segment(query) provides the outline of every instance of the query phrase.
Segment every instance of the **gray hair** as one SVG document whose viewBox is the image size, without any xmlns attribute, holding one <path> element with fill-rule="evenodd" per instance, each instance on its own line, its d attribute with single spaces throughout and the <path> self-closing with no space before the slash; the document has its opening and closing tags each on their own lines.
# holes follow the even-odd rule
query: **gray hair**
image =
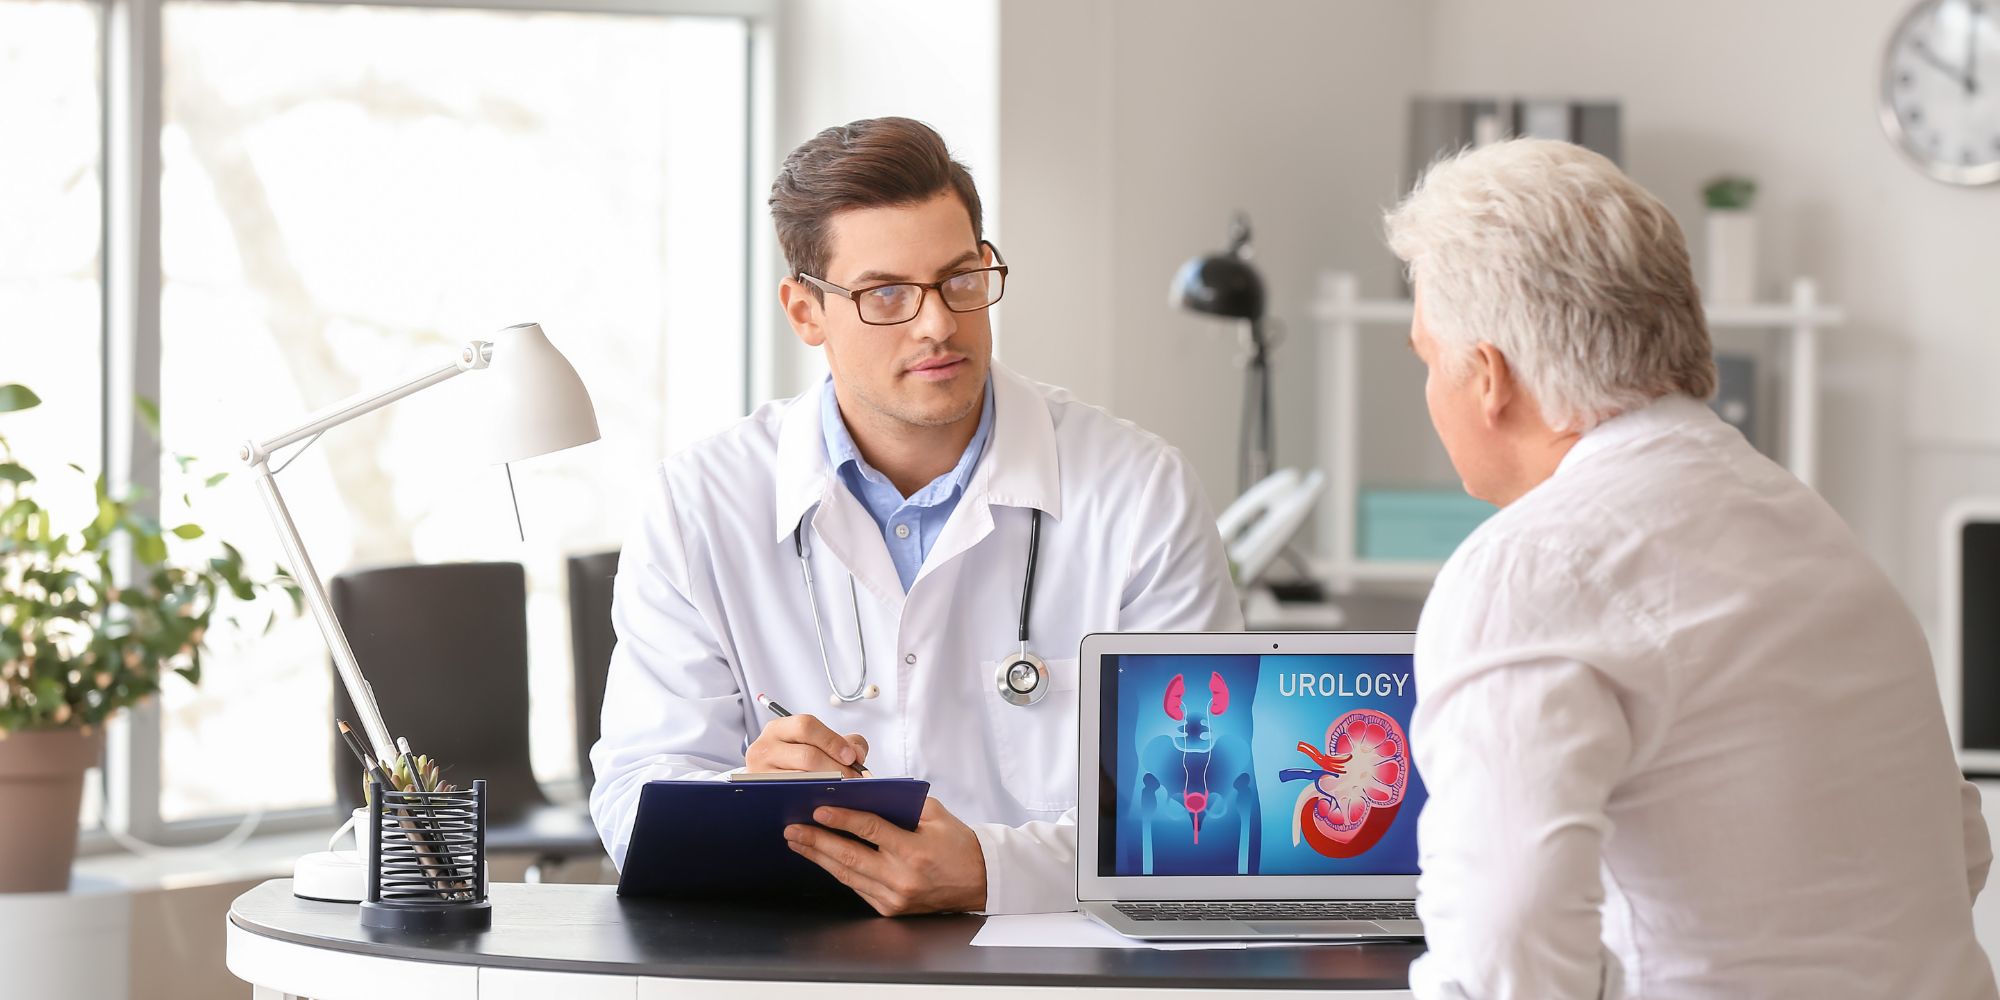
<svg viewBox="0 0 2000 1000">
<path fill-rule="evenodd" d="M 1710 339 L 1682 231 L 1665 206 L 1598 153 L 1559 140 L 1515 139 L 1457 153 L 1430 166 L 1414 191 L 1385 218 L 1389 247 L 1405 262 L 1419 295 L 1427 329 L 1442 348 L 1447 371 L 1460 371 L 1478 341 L 1492 343 L 1539 403 L 1545 423 L 1558 430 L 1579 431 L 1663 396 L 1679 393 L 1706 400 L 1717 386 Z"/>
</svg>

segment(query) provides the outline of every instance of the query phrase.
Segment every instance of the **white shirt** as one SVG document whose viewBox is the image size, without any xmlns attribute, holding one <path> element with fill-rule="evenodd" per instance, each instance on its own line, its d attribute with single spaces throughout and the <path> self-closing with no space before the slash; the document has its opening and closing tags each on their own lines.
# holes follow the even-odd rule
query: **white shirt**
<svg viewBox="0 0 2000 1000">
<path fill-rule="evenodd" d="M 1490 519 L 1447 562 L 1423 612 L 1416 643 L 1417 703 L 1411 745 L 1431 796 L 1419 822 L 1419 901 L 1431 951 L 1411 969 L 1418 998 L 1875 998 L 1995 998 L 1994 973 L 1974 937 L 1970 908 L 1992 859 L 1977 792 L 1956 768 L 1923 634 L 1910 612 L 1832 509 L 1696 401 L 1673 396 L 1600 425 L 1579 439 L 1551 478 Z"/>
<path fill-rule="evenodd" d="M 622 550 L 612 615 L 617 641 L 608 677 L 600 742 L 593 748 L 592 814 L 614 862 L 623 865 L 641 788 L 648 780 L 716 778 L 743 766 L 745 749 L 770 719 L 753 701 L 757 693 L 869 740 L 871 774 L 926 778 L 935 797 L 976 832 L 986 863 L 989 913 L 1075 908 L 1078 645 L 1093 630 L 1240 630 L 1240 611 L 1212 514 L 1185 459 L 1158 437 L 994 365 L 995 425 L 960 501 L 906 593 L 878 526 L 828 463 L 818 393 L 766 405 L 730 429 L 662 463 L 640 522 Z M 1051 670 L 1051 693 L 1032 707 L 1007 704 L 995 692 L 995 668 L 1018 651 L 1017 625 L 1032 510 L 1044 511 L 1029 644 Z M 803 521 L 828 658 L 823 662 L 792 533 Z M 841 689 L 859 689 L 864 648 L 875 699 L 830 707 L 827 663 Z"/>
</svg>

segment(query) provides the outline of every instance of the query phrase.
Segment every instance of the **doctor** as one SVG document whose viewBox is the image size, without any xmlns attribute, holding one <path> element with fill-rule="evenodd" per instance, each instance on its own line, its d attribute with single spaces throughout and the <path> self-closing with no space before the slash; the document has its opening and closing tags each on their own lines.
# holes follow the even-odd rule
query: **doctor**
<svg viewBox="0 0 2000 1000">
<path fill-rule="evenodd" d="M 966 910 L 1025 912 L 1074 908 L 1078 644 L 1085 633 L 1106 630 L 1224 630 L 1240 628 L 1240 613 L 1210 509 L 1184 458 L 1155 436 L 992 363 L 989 307 L 1007 290 L 1008 264 L 982 236 L 980 199 L 969 175 L 928 126 L 886 117 L 827 129 L 791 153 L 771 189 L 770 208 L 791 273 L 778 287 L 786 318 L 803 344 L 823 350 L 831 377 L 795 399 L 768 403 L 728 430 L 662 463 L 641 522 L 623 548 L 612 613 L 616 634 L 591 798 L 592 815 L 615 862 L 623 866 L 640 789 L 648 780 L 714 778 L 734 771 L 833 770 L 925 778 L 934 790 L 914 833 L 867 814 L 823 808 L 816 821 L 870 841 L 879 851 L 810 825 L 784 831 L 792 849 L 824 867 L 885 915 Z M 761 692 L 799 714 L 777 721 L 755 701 Z"/>
</svg>

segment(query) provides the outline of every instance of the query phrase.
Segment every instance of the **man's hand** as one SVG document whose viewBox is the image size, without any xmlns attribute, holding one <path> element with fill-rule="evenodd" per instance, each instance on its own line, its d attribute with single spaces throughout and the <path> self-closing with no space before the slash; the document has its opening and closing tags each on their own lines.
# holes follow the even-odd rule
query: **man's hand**
<svg viewBox="0 0 2000 1000">
<path fill-rule="evenodd" d="M 785 833 L 791 849 L 820 865 L 885 916 L 979 910 L 986 905 L 987 887 L 983 853 L 973 830 L 946 810 L 935 798 L 928 798 L 915 831 L 904 830 L 874 814 L 824 806 L 814 812 L 816 823 L 852 834 L 875 845 L 877 850 L 828 830 L 800 824 L 787 827 Z"/>
<path fill-rule="evenodd" d="M 746 751 L 746 770 L 754 772 L 798 771 L 802 772 L 837 771 L 849 777 L 859 776 L 858 766 L 864 763 L 868 753 L 867 741 L 858 734 L 839 735 L 815 717 L 808 715 L 793 715 L 772 720 Z"/>
</svg>

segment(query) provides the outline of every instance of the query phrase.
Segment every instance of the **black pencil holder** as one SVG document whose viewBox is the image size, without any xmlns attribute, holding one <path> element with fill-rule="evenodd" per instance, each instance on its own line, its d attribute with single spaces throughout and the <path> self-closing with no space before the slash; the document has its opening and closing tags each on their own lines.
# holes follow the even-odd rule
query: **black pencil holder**
<svg viewBox="0 0 2000 1000">
<path fill-rule="evenodd" d="M 370 781 L 368 844 L 369 872 L 365 899 L 360 906 L 360 921 L 366 927 L 421 933 L 488 930 L 492 924 L 486 881 L 486 781 L 477 779 L 469 789 L 446 792 L 406 792 L 385 788 L 379 780 Z"/>
</svg>

